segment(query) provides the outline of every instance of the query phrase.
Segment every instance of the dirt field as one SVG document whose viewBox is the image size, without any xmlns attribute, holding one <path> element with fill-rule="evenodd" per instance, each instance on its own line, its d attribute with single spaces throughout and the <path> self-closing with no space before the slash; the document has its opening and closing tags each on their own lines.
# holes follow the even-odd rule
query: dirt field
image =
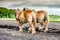
<svg viewBox="0 0 60 40">
<path fill-rule="evenodd" d="M 44 33 L 42 29 L 42 31 L 37 30 L 38 28 L 39 24 L 37 24 L 37 29 L 36 28 L 37 32 L 35 35 L 31 35 L 33 34 L 27 32 L 28 27 L 29 25 L 28 24 L 24 24 L 25 28 L 24 26 L 24 32 L 19 32 L 18 29 L 18 23 L 15 21 L 5 20 L 1 21 L 3 20 L 0 20 L 0 40 L 60 40 L 60 23 L 58 22 L 50 22 L 49 27 L 49 32 L 48 33 Z"/>
</svg>

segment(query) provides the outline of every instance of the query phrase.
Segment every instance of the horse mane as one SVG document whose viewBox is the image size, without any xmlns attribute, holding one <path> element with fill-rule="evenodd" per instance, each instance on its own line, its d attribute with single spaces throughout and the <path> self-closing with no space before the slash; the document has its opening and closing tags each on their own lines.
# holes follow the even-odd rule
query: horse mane
<svg viewBox="0 0 60 40">
<path fill-rule="evenodd" d="M 44 13 L 46 11 L 42 10 L 38 10 L 40 11 L 37 11 L 37 13 Z"/>
<path fill-rule="evenodd" d="M 23 8 L 23 11 L 30 10 L 32 9 L 27 8 Z"/>
</svg>

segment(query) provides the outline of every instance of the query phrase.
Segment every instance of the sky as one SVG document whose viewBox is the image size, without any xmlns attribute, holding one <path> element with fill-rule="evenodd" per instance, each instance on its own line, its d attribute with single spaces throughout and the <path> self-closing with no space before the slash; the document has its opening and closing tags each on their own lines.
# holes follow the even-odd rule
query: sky
<svg viewBox="0 0 60 40">
<path fill-rule="evenodd" d="M 26 7 L 36 10 L 45 10 L 50 14 L 56 15 L 60 15 L 60 0 L 0 0 L 0 7 L 4 7 L 12 9 L 16 8 L 15 9 L 17 8 L 22 9 L 25 7 Z"/>
</svg>

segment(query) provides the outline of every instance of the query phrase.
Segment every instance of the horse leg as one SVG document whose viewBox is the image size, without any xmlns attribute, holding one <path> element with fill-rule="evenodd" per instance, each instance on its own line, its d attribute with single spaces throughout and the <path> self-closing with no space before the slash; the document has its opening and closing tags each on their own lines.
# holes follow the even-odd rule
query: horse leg
<svg viewBox="0 0 60 40">
<path fill-rule="evenodd" d="M 35 27 L 32 21 L 32 17 L 31 16 L 29 20 L 28 18 L 28 21 L 30 26 L 28 30 L 28 32 L 32 32 L 32 34 L 35 34 L 36 33 L 35 28 Z"/>
<path fill-rule="evenodd" d="M 46 16 L 45 21 L 45 28 L 44 32 L 48 32 L 48 28 L 49 22 L 49 17 L 46 12 L 45 18 Z"/>
<path fill-rule="evenodd" d="M 39 30 L 43 30 L 43 24 L 44 22 L 40 20 L 39 22 L 40 24 Z"/>
<path fill-rule="evenodd" d="M 36 34 L 36 18 L 33 18 L 33 23 L 35 32 Z"/>
<path fill-rule="evenodd" d="M 19 26 L 19 31 L 22 32 L 23 30 L 22 23 L 20 23 Z"/>
<path fill-rule="evenodd" d="M 31 33 L 32 31 L 31 22 L 29 22 L 29 24 L 28 33 Z"/>
<path fill-rule="evenodd" d="M 41 21 L 40 24 L 39 30 L 43 30 L 43 25 Z"/>
<path fill-rule="evenodd" d="M 45 24 L 45 28 L 44 32 L 48 32 L 48 24 L 49 24 L 46 20 Z"/>
<path fill-rule="evenodd" d="M 32 22 L 31 22 L 29 23 L 31 27 L 29 28 L 30 30 L 28 31 L 31 31 L 33 35 L 34 34 L 36 33 L 35 28 Z"/>
<path fill-rule="evenodd" d="M 32 26 L 32 34 L 35 34 L 36 32 L 34 25 L 30 25 Z"/>
<path fill-rule="evenodd" d="M 35 34 L 36 32 L 36 14 L 37 13 L 33 12 L 33 15 L 32 20 L 33 18 L 32 24 L 34 24 L 30 26 L 32 26 L 32 34 Z"/>
<path fill-rule="evenodd" d="M 29 22 L 30 27 L 28 29 L 28 33 L 32 32 L 31 24 Z"/>
</svg>

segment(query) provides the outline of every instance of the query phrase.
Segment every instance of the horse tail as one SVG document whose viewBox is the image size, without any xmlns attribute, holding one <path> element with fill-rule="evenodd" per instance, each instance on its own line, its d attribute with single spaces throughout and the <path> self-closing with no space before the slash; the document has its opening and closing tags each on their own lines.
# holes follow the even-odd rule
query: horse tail
<svg viewBox="0 0 60 40">
<path fill-rule="evenodd" d="M 49 16 L 47 12 L 45 11 L 44 10 L 45 16 L 44 20 L 45 24 L 49 24 Z"/>
</svg>

